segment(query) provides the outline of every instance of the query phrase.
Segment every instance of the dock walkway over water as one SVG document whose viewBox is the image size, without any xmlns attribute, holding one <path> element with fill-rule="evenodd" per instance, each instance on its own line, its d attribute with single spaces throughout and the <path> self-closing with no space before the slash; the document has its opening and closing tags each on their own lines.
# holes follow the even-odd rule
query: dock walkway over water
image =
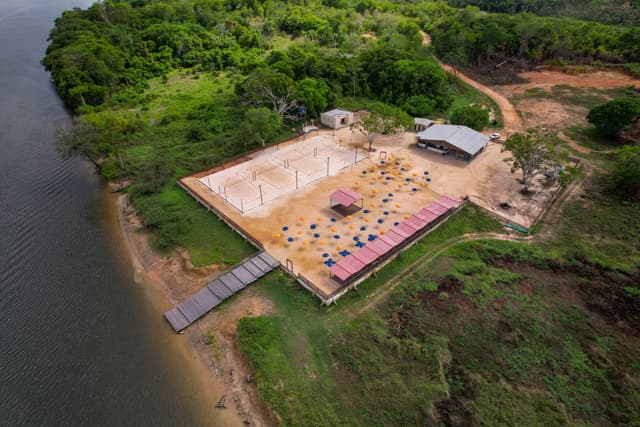
<svg viewBox="0 0 640 427">
<path fill-rule="evenodd" d="M 199 318 L 220 304 L 225 300 L 246 287 L 279 266 L 279 262 L 266 252 L 263 251 L 248 259 L 228 272 L 216 279 L 192 296 L 164 314 L 167 319 L 176 332 L 180 332 L 192 324 Z"/>
</svg>

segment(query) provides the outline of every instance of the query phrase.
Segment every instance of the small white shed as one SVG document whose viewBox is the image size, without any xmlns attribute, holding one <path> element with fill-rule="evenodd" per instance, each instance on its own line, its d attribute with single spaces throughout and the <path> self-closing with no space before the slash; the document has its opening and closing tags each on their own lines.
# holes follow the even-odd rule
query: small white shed
<svg viewBox="0 0 640 427">
<path fill-rule="evenodd" d="M 326 112 L 321 113 L 321 123 L 326 126 L 333 129 L 339 129 L 348 126 L 352 125 L 354 122 L 354 116 L 352 112 L 346 110 L 338 109 L 334 109 Z"/>
</svg>

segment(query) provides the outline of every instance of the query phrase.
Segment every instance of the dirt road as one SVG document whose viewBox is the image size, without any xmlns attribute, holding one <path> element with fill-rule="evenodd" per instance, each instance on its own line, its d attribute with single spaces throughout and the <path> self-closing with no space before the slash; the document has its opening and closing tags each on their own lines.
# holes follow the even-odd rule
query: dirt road
<svg viewBox="0 0 640 427">
<path fill-rule="evenodd" d="M 477 82 L 459 71 L 448 65 L 443 63 L 438 60 L 443 69 L 448 72 L 459 78 L 466 83 L 493 99 L 498 105 L 503 116 L 504 128 L 507 132 L 513 132 L 521 130 L 522 126 L 522 122 L 515 108 L 507 98 L 488 87 Z M 422 31 L 422 35 L 423 45 L 431 45 L 431 38 L 426 32 Z"/>
<path fill-rule="evenodd" d="M 490 88 L 475 81 L 463 73 L 446 64 L 441 63 L 442 67 L 448 72 L 459 78 L 466 83 L 493 99 L 498 105 L 502 113 L 504 125 L 504 129 L 508 132 L 513 132 L 521 130 L 522 122 L 520 117 L 512 103 L 504 96 L 498 93 Z"/>
</svg>

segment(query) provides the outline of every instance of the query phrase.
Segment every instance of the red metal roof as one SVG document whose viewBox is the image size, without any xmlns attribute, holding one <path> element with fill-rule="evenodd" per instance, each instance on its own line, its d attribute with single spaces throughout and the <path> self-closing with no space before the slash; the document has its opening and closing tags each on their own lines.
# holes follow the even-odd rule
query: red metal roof
<svg viewBox="0 0 640 427">
<path fill-rule="evenodd" d="M 342 267 L 338 264 L 334 264 L 330 269 L 332 276 L 336 277 L 342 281 L 346 281 L 352 274 L 347 271 Z"/>
<path fill-rule="evenodd" d="M 347 188 L 342 188 L 344 189 L 339 189 L 332 193 L 330 197 L 331 201 L 332 201 L 344 206 L 350 206 L 355 202 L 364 198 L 361 194 L 357 192 Z"/>
<path fill-rule="evenodd" d="M 432 212 L 438 216 L 438 217 L 444 214 L 448 211 L 448 208 L 436 202 L 432 202 L 429 206 L 426 207 L 426 209 Z"/>
<path fill-rule="evenodd" d="M 406 221 L 403 222 L 393 229 L 398 232 L 403 231 L 401 232 L 406 234 L 405 238 L 412 236 L 418 232 L 419 228 L 414 227 Z"/>
<path fill-rule="evenodd" d="M 392 247 L 392 248 L 398 246 L 399 242 L 389 236 L 389 233 L 388 233 L 384 235 L 380 235 L 377 240 L 381 240 L 386 244 Z M 401 237 L 399 236 L 396 234 L 397 237 Z"/>
<path fill-rule="evenodd" d="M 428 222 L 422 219 L 415 215 L 413 215 L 403 222 L 406 223 L 412 227 L 417 230 L 421 230 L 422 229 L 426 226 Z"/>
<path fill-rule="evenodd" d="M 336 264 L 339 265 L 347 271 L 352 274 L 354 274 L 358 272 L 364 268 L 365 264 L 356 258 L 352 255 L 348 255 Z"/>
<path fill-rule="evenodd" d="M 393 247 L 394 246 L 380 239 L 377 239 L 373 241 L 369 243 L 368 243 L 366 247 L 370 249 L 379 255 L 382 255 L 390 251 Z"/>
<path fill-rule="evenodd" d="M 374 262 L 380 255 L 375 252 L 367 246 L 356 251 L 352 253 L 352 256 L 356 258 L 365 264 L 368 265 Z"/>
<path fill-rule="evenodd" d="M 427 222 L 427 224 L 431 223 L 432 222 L 437 218 L 436 214 L 430 211 L 425 208 L 423 208 L 415 214 L 415 216 Z"/>
<path fill-rule="evenodd" d="M 460 202 L 457 200 L 449 196 L 445 195 L 444 195 L 438 199 L 437 202 L 447 207 L 448 208 L 455 208 L 459 206 Z"/>
<path fill-rule="evenodd" d="M 408 224 L 407 225 L 406 221 L 393 228 L 393 230 L 400 235 L 405 239 L 411 236 L 417 232 L 417 229 L 412 227 Z"/>
<path fill-rule="evenodd" d="M 402 243 L 409 235 L 403 235 L 406 233 L 397 232 L 396 229 L 392 229 L 387 232 L 383 237 L 387 237 L 392 240 L 395 244 L 395 246 L 396 246 Z"/>
</svg>

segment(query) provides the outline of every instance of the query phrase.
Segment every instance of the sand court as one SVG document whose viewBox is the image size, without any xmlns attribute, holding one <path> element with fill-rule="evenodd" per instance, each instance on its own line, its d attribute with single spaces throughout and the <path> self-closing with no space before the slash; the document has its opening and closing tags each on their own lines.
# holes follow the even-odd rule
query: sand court
<svg viewBox="0 0 640 427">
<path fill-rule="evenodd" d="M 445 195 L 457 201 L 466 196 L 485 208 L 494 211 L 499 210 L 501 202 L 507 200 L 513 207 L 509 218 L 526 225 L 542 211 L 544 204 L 554 193 L 552 187 L 526 198 L 518 192 L 520 185 L 507 164 L 498 144 L 490 143 L 486 150 L 470 163 L 416 148 L 414 133 L 378 137 L 375 144 L 378 151 L 370 153 L 365 150 L 366 138 L 357 138 L 360 149 L 344 142 L 356 139 L 348 128 L 338 131 L 321 131 L 312 137 L 276 145 L 181 179 L 180 185 L 255 245 L 266 250 L 295 277 L 325 301 L 333 301 L 360 278 L 352 275 L 343 280 L 332 277 L 332 271 L 344 264 L 348 270 L 366 262 L 371 253 L 363 249 L 385 250 L 384 245 L 420 226 L 424 219 L 415 217 Z M 330 206 L 330 196 L 338 189 L 350 189 L 363 195 L 360 208 L 344 216 Z"/>
<path fill-rule="evenodd" d="M 291 192 L 298 190 L 320 179 L 335 175 L 366 158 L 368 154 L 359 148 L 342 145 L 334 136 L 320 134 L 290 145 L 270 147 L 257 153 L 247 161 L 198 178 L 200 182 L 242 213 L 255 209 Z"/>
</svg>

